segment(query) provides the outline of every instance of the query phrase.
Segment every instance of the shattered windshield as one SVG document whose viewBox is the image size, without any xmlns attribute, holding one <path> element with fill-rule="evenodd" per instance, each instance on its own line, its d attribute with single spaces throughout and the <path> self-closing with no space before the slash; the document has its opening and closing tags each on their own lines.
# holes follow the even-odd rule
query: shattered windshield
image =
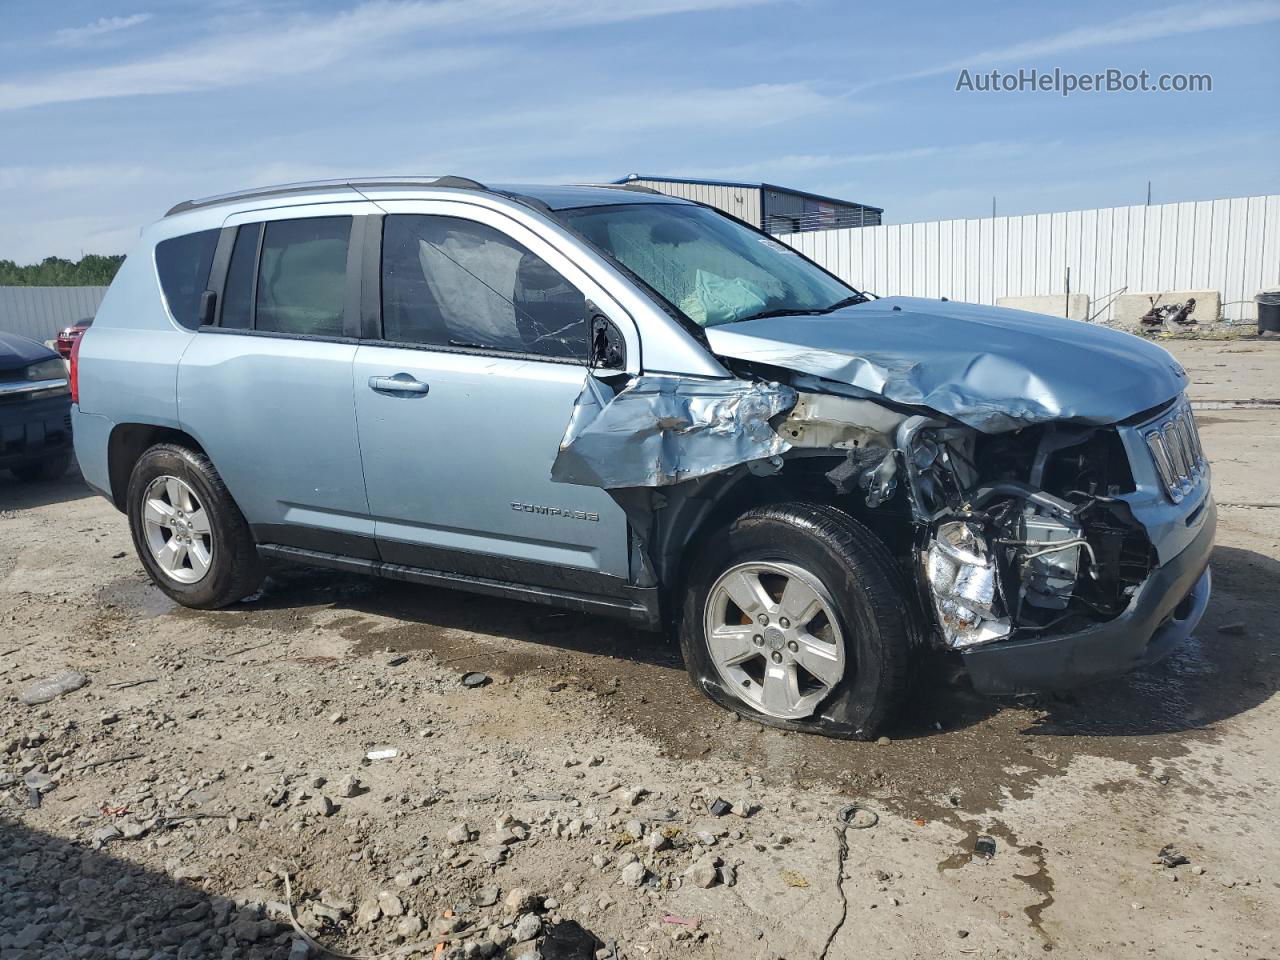
<svg viewBox="0 0 1280 960">
<path fill-rule="evenodd" d="M 653 288 L 690 320 L 704 328 L 767 315 L 821 313 L 860 297 L 858 292 L 804 259 L 790 248 L 768 236 L 749 229 L 703 206 L 663 203 L 632 203 L 564 210 L 559 215 L 563 223 L 610 256 Z"/>
</svg>

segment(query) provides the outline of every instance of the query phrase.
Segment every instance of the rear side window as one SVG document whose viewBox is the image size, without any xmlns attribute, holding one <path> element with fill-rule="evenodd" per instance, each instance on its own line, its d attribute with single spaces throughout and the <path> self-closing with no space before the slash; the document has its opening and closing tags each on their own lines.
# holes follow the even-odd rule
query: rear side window
<svg viewBox="0 0 1280 960">
<path fill-rule="evenodd" d="M 201 296 L 206 289 L 213 257 L 220 231 L 213 229 L 172 238 L 159 242 L 155 249 L 155 258 L 160 284 L 170 311 L 177 322 L 186 327 L 194 329 L 198 324 L 198 311 Z"/>
<path fill-rule="evenodd" d="M 220 323 L 221 327 L 313 336 L 343 336 L 348 251 L 352 219 L 346 216 L 275 221 L 238 227 L 225 284 Z"/>
<path fill-rule="evenodd" d="M 238 228 L 225 284 L 221 311 L 220 326 L 235 329 L 248 329 L 252 327 L 252 314 L 254 275 L 261 224 L 247 224 Z"/>
<path fill-rule="evenodd" d="M 342 336 L 346 283 L 346 270 L 351 222 L 350 216 L 324 218 L 271 221 L 266 224 L 259 264 L 254 329 L 265 331 L 322 336 Z"/>
<path fill-rule="evenodd" d="M 397 342 L 488 349 L 586 361 L 588 336 L 584 295 L 537 255 L 496 229 L 477 222 L 449 217 L 421 215 L 390 215 L 384 219 L 382 282 L 384 339 Z"/>
</svg>

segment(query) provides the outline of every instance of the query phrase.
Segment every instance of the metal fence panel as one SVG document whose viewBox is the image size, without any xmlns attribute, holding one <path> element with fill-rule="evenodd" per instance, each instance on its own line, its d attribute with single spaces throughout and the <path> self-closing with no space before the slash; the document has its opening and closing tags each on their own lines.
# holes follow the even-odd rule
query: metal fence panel
<svg viewBox="0 0 1280 960">
<path fill-rule="evenodd" d="M 13 333 L 42 342 L 53 339 L 59 330 L 84 318 L 93 317 L 108 287 L 102 286 L 0 286 L 0 332 Z"/>
<path fill-rule="evenodd" d="M 1224 319 L 1246 322 L 1257 318 L 1253 297 L 1259 290 L 1280 289 L 1280 194 L 1215 200 L 966 220 L 950 220 L 783 235 L 779 237 L 856 286 L 885 296 L 898 294 L 991 303 L 1004 296 L 1038 296 L 1066 294 L 1069 269 L 1071 292 L 1090 296 L 1090 312 L 1107 321 L 1112 318 L 1116 293 L 1207 289 L 1221 292 Z"/>
</svg>

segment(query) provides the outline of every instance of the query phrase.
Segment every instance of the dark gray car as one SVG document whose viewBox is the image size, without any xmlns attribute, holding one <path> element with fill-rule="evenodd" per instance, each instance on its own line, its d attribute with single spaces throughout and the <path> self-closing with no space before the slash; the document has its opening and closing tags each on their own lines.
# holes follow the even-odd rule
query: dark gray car
<svg viewBox="0 0 1280 960">
<path fill-rule="evenodd" d="M 11 334 L 0 333 L 0 470 L 8 469 L 21 480 L 31 482 L 55 479 L 65 473 L 69 465 L 72 449 L 70 417 L 70 397 L 66 365 L 55 352 L 34 341 Z"/>
</svg>

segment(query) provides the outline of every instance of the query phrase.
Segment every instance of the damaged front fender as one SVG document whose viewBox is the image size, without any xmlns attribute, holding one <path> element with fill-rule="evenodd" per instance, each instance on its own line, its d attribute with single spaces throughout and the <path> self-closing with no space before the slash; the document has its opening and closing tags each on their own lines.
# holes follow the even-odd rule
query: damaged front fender
<svg viewBox="0 0 1280 960">
<path fill-rule="evenodd" d="M 552 468 L 553 481 L 608 489 L 669 486 L 757 461 L 769 461 L 790 450 L 790 444 L 772 426 L 770 421 L 791 409 L 797 401 L 796 391 L 782 384 L 739 380 L 712 380 L 677 376 L 647 375 L 637 376 L 616 393 L 608 384 L 590 373 L 575 406 Z"/>
</svg>

